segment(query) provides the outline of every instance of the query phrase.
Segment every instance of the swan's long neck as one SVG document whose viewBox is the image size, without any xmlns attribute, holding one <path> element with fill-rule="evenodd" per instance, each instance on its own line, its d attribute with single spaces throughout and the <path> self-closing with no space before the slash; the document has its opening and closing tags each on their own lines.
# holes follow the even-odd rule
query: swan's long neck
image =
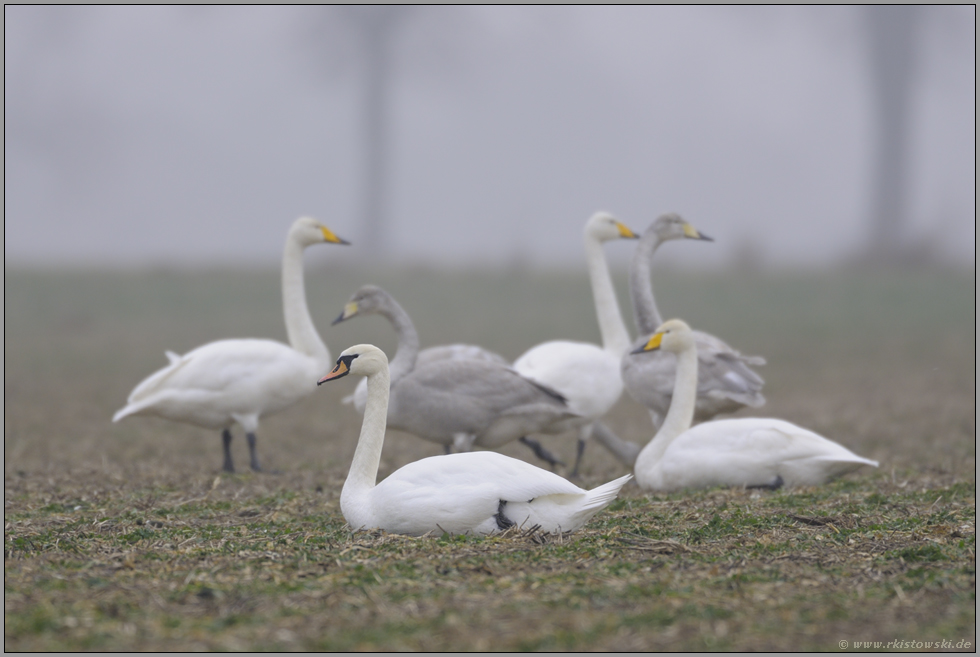
<svg viewBox="0 0 980 657">
<path fill-rule="evenodd" d="M 327 364 L 331 361 L 329 351 L 319 336 L 308 310 L 305 293 L 303 270 L 303 245 L 291 237 L 287 241 L 283 256 L 282 273 L 282 289 L 285 321 L 289 343 L 296 350 Z"/>
<path fill-rule="evenodd" d="M 620 311 L 612 279 L 601 244 L 602 243 L 586 234 L 585 241 L 586 260 L 604 349 L 619 358 L 630 347 L 630 338 Z"/>
<path fill-rule="evenodd" d="M 349 472 L 341 493 L 341 506 L 352 500 L 351 495 L 363 494 L 375 487 L 385 433 L 390 382 L 389 371 L 385 368 L 367 378 L 367 398 L 360 435 Z"/>
<path fill-rule="evenodd" d="M 417 331 L 408 313 L 389 295 L 378 311 L 391 322 L 398 338 L 397 352 L 389 364 L 391 382 L 396 383 L 414 369 L 420 348 L 420 343 Z"/>
<path fill-rule="evenodd" d="M 636 247 L 630 269 L 629 286 L 635 321 L 639 335 L 647 335 L 656 331 L 663 322 L 662 317 L 656 305 L 651 280 L 651 261 L 654 253 L 662 242 L 655 233 L 645 233 Z"/>
<path fill-rule="evenodd" d="M 646 470 L 652 468 L 659 462 L 667 448 L 674 439 L 691 427 L 694 415 L 697 391 L 698 370 L 697 349 L 693 345 L 677 355 L 677 367 L 671 404 L 664 420 L 657 433 L 648 445 L 640 452 L 635 465 L 635 470 Z"/>
</svg>

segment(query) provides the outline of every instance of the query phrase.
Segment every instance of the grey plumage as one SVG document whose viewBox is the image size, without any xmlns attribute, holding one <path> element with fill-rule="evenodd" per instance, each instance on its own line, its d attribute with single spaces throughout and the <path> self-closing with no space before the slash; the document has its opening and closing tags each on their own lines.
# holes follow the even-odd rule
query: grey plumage
<svg viewBox="0 0 980 657">
<path fill-rule="evenodd" d="M 655 427 L 659 425 L 670 406 L 676 369 L 676 355 L 661 350 L 652 354 L 633 355 L 633 351 L 643 346 L 663 322 L 654 298 L 650 273 L 650 262 L 655 251 L 663 241 L 686 238 L 711 241 L 676 214 L 670 213 L 658 218 L 642 235 L 634 255 L 630 271 L 630 291 L 639 337 L 622 360 L 621 372 L 628 392 L 634 399 L 648 408 Z M 758 407 L 766 403 L 761 391 L 764 381 L 751 367 L 765 364 L 765 360 L 757 356 L 744 356 L 715 336 L 699 331 L 693 331 L 698 352 L 698 382 L 694 422 L 707 420 L 719 414 L 734 412 L 745 406 Z"/>
<path fill-rule="evenodd" d="M 525 378 L 508 366 L 490 359 L 446 357 L 420 362 L 418 334 L 408 314 L 386 291 L 369 284 L 358 290 L 352 297 L 338 321 L 362 314 L 380 314 L 390 321 L 398 334 L 398 349 L 390 363 L 391 389 L 388 411 L 388 426 L 414 434 L 429 441 L 467 451 L 473 447 L 495 448 L 533 433 L 553 432 L 558 424 L 579 418 L 568 410 L 561 395 Z"/>
</svg>

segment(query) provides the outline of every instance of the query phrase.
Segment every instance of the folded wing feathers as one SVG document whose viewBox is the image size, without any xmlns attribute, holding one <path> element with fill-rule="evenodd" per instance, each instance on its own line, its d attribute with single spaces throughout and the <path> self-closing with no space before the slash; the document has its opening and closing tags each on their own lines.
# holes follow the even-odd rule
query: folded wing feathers
<svg viewBox="0 0 980 657">
<path fill-rule="evenodd" d="M 157 390 L 166 380 L 172 376 L 190 361 L 186 356 L 182 357 L 173 352 L 167 351 L 166 354 L 169 361 L 169 365 L 152 374 L 142 382 L 132 391 L 127 400 L 130 405 L 145 398 Z"/>
</svg>

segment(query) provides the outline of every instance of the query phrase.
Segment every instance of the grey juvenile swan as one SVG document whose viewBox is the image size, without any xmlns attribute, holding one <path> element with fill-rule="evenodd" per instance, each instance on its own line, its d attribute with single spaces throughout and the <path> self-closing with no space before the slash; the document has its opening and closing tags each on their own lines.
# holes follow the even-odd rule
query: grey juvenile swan
<svg viewBox="0 0 980 657">
<path fill-rule="evenodd" d="M 429 441 L 444 445 L 448 451 L 453 447 L 460 451 L 468 451 L 476 446 L 493 449 L 518 439 L 533 449 L 536 455 L 554 465 L 561 462 L 537 443 L 525 437 L 534 433 L 553 433 L 580 419 L 567 406 L 561 395 L 522 376 L 512 368 L 489 359 L 440 358 L 420 364 L 418 334 L 407 312 L 385 291 L 375 285 L 366 285 L 356 291 L 335 323 L 358 315 L 379 314 L 390 321 L 398 336 L 397 352 L 390 363 L 391 390 L 387 421 L 389 427 L 409 432 Z"/>
</svg>

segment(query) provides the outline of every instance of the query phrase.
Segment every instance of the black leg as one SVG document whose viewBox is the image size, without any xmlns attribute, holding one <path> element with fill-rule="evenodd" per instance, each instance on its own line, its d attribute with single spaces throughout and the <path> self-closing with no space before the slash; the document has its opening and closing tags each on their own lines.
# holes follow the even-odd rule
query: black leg
<svg viewBox="0 0 980 657">
<path fill-rule="evenodd" d="M 578 471 L 579 467 L 586 445 L 586 439 L 582 438 L 579 438 L 577 444 L 577 453 L 576 458 L 573 469 L 569 476 L 574 477 L 578 476 Z"/>
<path fill-rule="evenodd" d="M 539 443 L 526 437 L 521 437 L 519 441 L 532 449 L 537 457 L 549 463 L 553 470 L 556 465 L 564 465 L 564 463 L 548 451 Z"/>
<path fill-rule="evenodd" d="M 230 447 L 232 439 L 232 435 L 229 429 L 223 429 L 222 435 L 224 454 L 224 460 L 223 471 L 234 473 L 234 468 L 230 450 Z"/>
<path fill-rule="evenodd" d="M 762 489 L 774 491 L 780 489 L 784 485 L 784 481 L 780 475 L 777 476 L 773 482 L 769 484 L 763 484 L 759 485 L 747 486 L 747 488 L 756 489 Z"/>
<path fill-rule="evenodd" d="M 252 432 L 247 433 L 247 438 L 249 447 L 252 470 L 258 472 L 262 471 L 258 462 L 256 450 L 256 435 Z"/>
<path fill-rule="evenodd" d="M 444 447 L 445 451 L 445 454 L 452 454 L 452 445 L 447 443 Z"/>
</svg>

